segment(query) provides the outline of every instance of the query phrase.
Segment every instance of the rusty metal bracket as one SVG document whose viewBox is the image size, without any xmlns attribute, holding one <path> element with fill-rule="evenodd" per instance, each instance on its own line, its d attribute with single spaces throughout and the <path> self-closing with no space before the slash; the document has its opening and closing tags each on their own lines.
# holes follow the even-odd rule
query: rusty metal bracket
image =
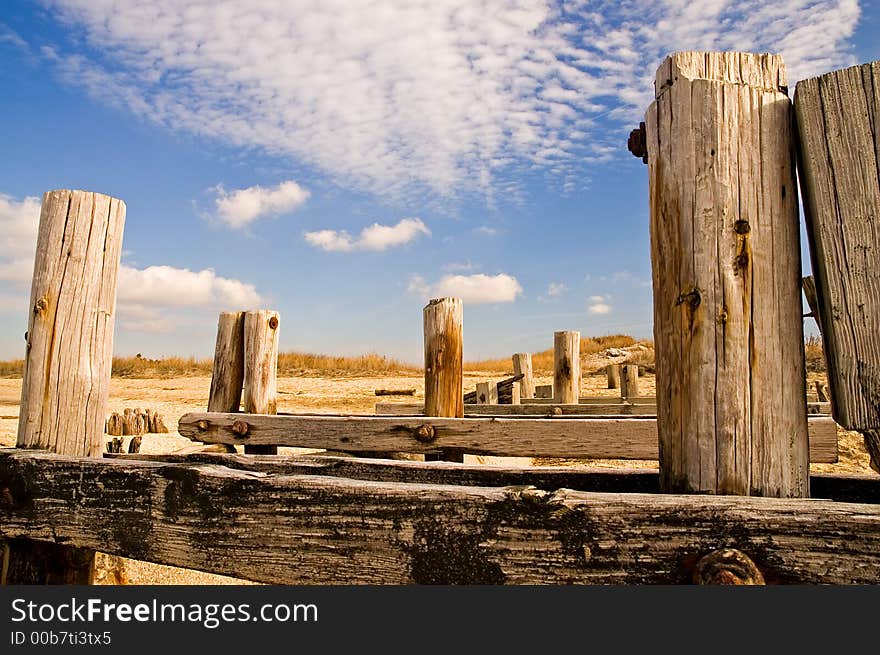
<svg viewBox="0 0 880 655">
<path fill-rule="evenodd" d="M 647 152 L 646 123 L 641 122 L 638 128 L 631 131 L 629 137 L 627 144 L 628 149 L 634 156 L 642 158 L 643 163 L 648 164 Z"/>
</svg>

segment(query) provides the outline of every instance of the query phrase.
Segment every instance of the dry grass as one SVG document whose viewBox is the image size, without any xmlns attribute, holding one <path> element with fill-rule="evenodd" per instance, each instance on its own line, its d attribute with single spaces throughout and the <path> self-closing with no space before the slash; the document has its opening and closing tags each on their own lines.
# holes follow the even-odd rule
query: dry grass
<svg viewBox="0 0 880 655">
<path fill-rule="evenodd" d="M 278 375 L 283 376 L 293 376 L 319 373 L 320 374 L 359 376 L 412 374 L 419 374 L 423 368 L 402 361 L 373 353 L 351 357 L 329 356 L 330 355 L 291 352 L 279 354 L 278 365 Z"/>
<path fill-rule="evenodd" d="M 596 354 L 609 348 L 626 348 L 637 343 L 633 337 L 618 334 L 593 337 L 582 337 L 580 345 L 581 356 Z M 464 363 L 464 371 L 503 371 L 512 372 L 512 363 L 510 357 L 500 359 L 491 359 Z M 538 375 L 547 375 L 553 373 L 553 350 L 549 349 L 544 351 L 532 354 L 533 374 Z M 648 345 L 653 345 L 648 342 L 642 342 Z"/>
<path fill-rule="evenodd" d="M 812 335 L 806 338 L 805 343 L 805 347 L 806 365 L 807 371 L 814 372 L 822 372 L 826 371 L 826 365 L 822 341 L 820 337 Z"/>
</svg>

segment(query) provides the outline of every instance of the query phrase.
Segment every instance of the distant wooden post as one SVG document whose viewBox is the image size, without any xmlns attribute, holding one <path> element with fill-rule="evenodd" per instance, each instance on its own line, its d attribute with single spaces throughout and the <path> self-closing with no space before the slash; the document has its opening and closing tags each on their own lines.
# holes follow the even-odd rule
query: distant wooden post
<svg viewBox="0 0 880 655">
<path fill-rule="evenodd" d="M 521 404 L 521 395 L 520 388 L 518 384 L 514 383 L 510 388 L 511 389 L 510 404 L 515 405 Z M 499 403 L 502 402 L 499 392 Z"/>
<path fill-rule="evenodd" d="M 580 371 L 580 333 L 576 331 L 556 331 L 554 335 L 554 372 L 553 399 L 560 404 L 575 404 L 579 403 Z"/>
<path fill-rule="evenodd" d="M 488 382 L 479 382 L 476 386 L 477 404 L 498 404 L 499 400 L 498 395 L 498 386 L 493 380 Z"/>
<path fill-rule="evenodd" d="M 40 448 L 75 457 L 101 457 L 104 449 L 104 430 L 112 363 L 117 279 L 126 209 L 123 201 L 101 194 L 83 191 L 55 190 L 43 195 L 33 277 L 17 440 L 18 448 Z M 95 552 L 58 545 L 12 541 L 7 547 L 4 584 L 90 584 L 94 577 Z"/>
<path fill-rule="evenodd" d="M 245 311 L 243 326 L 244 338 L 244 371 L 242 404 L 246 413 L 265 414 L 277 414 L 277 373 L 279 316 L 277 312 L 266 310 Z M 277 454 L 277 446 L 245 445 L 245 454 Z"/>
<path fill-rule="evenodd" d="M 462 368 L 463 345 L 462 338 L 463 306 L 461 300 L 456 298 L 433 299 L 424 309 L 425 381 L 425 416 L 462 418 L 464 414 Z"/>
<path fill-rule="evenodd" d="M 616 389 L 620 387 L 620 365 L 616 364 L 610 364 L 606 366 L 607 384 L 607 389 Z"/>
<path fill-rule="evenodd" d="M 425 416 L 460 418 L 464 417 L 463 386 L 462 372 L 463 368 L 463 302 L 457 298 L 442 298 L 431 300 L 423 311 L 425 362 Z M 464 462 L 463 454 L 454 453 L 444 453 L 443 460 Z M 426 455 L 425 460 L 437 460 L 437 455 Z"/>
<path fill-rule="evenodd" d="M 638 382 L 639 376 L 639 370 L 638 365 L 628 364 L 619 365 L 620 387 L 621 397 L 626 399 L 639 397 L 639 386 Z"/>
<path fill-rule="evenodd" d="M 520 395 L 520 399 L 530 399 L 535 397 L 535 385 L 533 376 L 532 357 L 530 353 L 517 353 L 512 356 L 514 375 L 524 375 L 518 384 Z"/>
<path fill-rule="evenodd" d="M 685 52 L 669 56 L 656 72 L 656 99 L 646 114 L 654 291 L 654 322 L 661 485 L 663 491 L 798 497 L 809 495 L 808 454 L 797 191 L 795 181 L 790 104 L 784 66 L 779 55 Z"/>
<path fill-rule="evenodd" d="M 536 385 L 535 390 L 535 398 L 544 399 L 553 399 L 553 384 L 549 385 Z"/>
<path fill-rule="evenodd" d="M 794 103 L 799 137 L 798 161 L 815 284 L 816 317 L 822 336 L 834 417 L 845 429 L 862 431 L 874 468 L 880 473 L 880 227 L 880 61 L 875 61 L 802 81 L 797 84 Z"/>
<path fill-rule="evenodd" d="M 237 312 L 223 312 L 219 315 L 211 384 L 208 405 L 208 412 L 240 412 L 244 374 L 244 332 L 245 312 Z"/>
</svg>

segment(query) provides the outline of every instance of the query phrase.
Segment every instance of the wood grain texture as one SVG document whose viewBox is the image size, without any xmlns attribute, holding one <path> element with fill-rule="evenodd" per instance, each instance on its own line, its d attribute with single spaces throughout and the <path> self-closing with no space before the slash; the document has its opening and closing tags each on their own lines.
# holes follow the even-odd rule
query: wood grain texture
<svg viewBox="0 0 880 655">
<path fill-rule="evenodd" d="M 240 410 L 244 377 L 244 333 L 245 311 L 223 312 L 219 314 L 208 406 L 208 412 L 236 412 Z"/>
<path fill-rule="evenodd" d="M 576 403 L 579 396 L 581 374 L 580 369 L 580 333 L 576 331 L 556 331 L 554 335 L 554 368 L 553 399 L 557 402 L 564 404 Z"/>
<path fill-rule="evenodd" d="M 20 447 L 49 449 L 59 453 L 78 456 L 100 456 L 103 449 L 103 436 L 111 372 L 117 281 L 125 216 L 125 204 L 120 200 L 101 194 L 83 191 L 56 190 L 45 193 L 43 197 L 32 286 L 17 442 Z"/>
<path fill-rule="evenodd" d="M 464 412 L 462 370 L 463 344 L 462 340 L 463 316 L 463 305 L 461 300 L 456 298 L 432 299 L 423 311 L 425 359 L 425 398 L 426 414 L 430 416 L 453 417 L 462 417 Z"/>
<path fill-rule="evenodd" d="M 658 70 L 657 98 L 646 114 L 649 175 L 657 390 L 663 488 L 668 491 L 795 497 L 808 495 L 808 455 L 798 213 L 791 131 L 791 102 L 784 91 L 785 72 L 780 56 L 735 53 L 679 53 L 670 57 Z"/>
<path fill-rule="evenodd" d="M 798 131 L 798 161 L 820 322 L 835 419 L 850 430 L 880 429 L 880 227 L 880 61 L 800 81 L 796 88 L 794 105 Z"/>
<path fill-rule="evenodd" d="M 535 386 L 533 374 L 532 357 L 530 353 L 517 353 L 512 356 L 512 361 L 514 374 L 523 376 L 519 383 L 520 395 L 521 400 L 533 398 L 535 395 Z"/>
<path fill-rule="evenodd" d="M 0 531 L 3 537 L 57 541 L 128 557 L 274 583 L 305 584 L 507 584 L 672 583 L 689 581 L 696 560 L 720 548 L 736 548 L 752 559 L 769 583 L 874 583 L 880 576 L 880 506 L 786 499 L 646 494 L 588 493 L 562 489 L 551 493 L 528 487 L 493 488 L 365 481 L 317 475 L 270 475 L 215 466 L 66 458 L 19 451 L 0 454 L 0 483 L 13 491 L 0 500 Z"/>
<path fill-rule="evenodd" d="M 181 416 L 178 427 L 179 434 L 195 441 L 211 443 L 270 445 L 328 449 L 349 452 L 389 452 L 440 453 L 445 449 L 481 455 L 618 459 L 657 459 L 657 420 L 640 416 L 572 418 L 492 417 L 452 419 L 433 417 L 293 415 L 261 415 L 192 413 Z M 836 424 L 829 417 L 810 418 L 811 458 L 814 462 L 837 462 Z"/>
<path fill-rule="evenodd" d="M 498 405 L 498 387 L 496 382 L 479 382 L 476 386 L 476 405 Z"/>
<path fill-rule="evenodd" d="M 221 445 L 193 446 L 202 450 L 168 455 L 138 454 L 104 454 L 104 458 L 125 459 L 171 463 L 210 464 L 248 471 L 259 471 L 274 475 L 324 475 L 376 481 L 413 482 L 475 486 L 532 486 L 549 491 L 565 488 L 583 491 L 607 493 L 659 493 L 659 474 L 657 469 L 636 469 L 596 467 L 512 466 L 493 464 L 466 465 L 443 462 L 398 461 L 390 459 L 344 457 L 321 454 L 289 456 L 246 456 L 206 450 Z M 850 502 L 880 504 L 880 477 L 874 475 L 813 473 L 811 477 L 811 497 Z"/>
</svg>

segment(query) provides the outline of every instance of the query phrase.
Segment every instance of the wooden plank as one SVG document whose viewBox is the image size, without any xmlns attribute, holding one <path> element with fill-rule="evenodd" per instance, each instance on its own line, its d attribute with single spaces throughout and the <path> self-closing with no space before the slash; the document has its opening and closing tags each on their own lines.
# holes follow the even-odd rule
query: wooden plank
<svg viewBox="0 0 880 655">
<path fill-rule="evenodd" d="M 292 415 L 273 416 L 212 413 L 190 413 L 181 417 L 178 428 L 181 435 L 204 443 L 260 444 L 361 452 L 392 452 L 437 453 L 446 448 L 474 454 L 508 456 L 561 457 L 609 459 L 657 459 L 657 420 L 638 416 L 628 417 L 556 418 L 498 417 L 452 419 L 431 417 Z M 810 418 L 811 458 L 814 462 L 837 462 L 836 424 L 829 417 Z"/>
<path fill-rule="evenodd" d="M 650 200 L 657 394 L 663 488 L 667 491 L 798 497 L 808 495 L 808 444 L 801 289 L 799 225 L 791 124 L 791 105 L 785 86 L 785 69 L 780 56 L 737 53 L 683 52 L 669 56 L 657 72 L 656 99 L 646 115 Z"/>
<path fill-rule="evenodd" d="M 467 405 L 465 417 L 486 416 L 507 416 L 524 415 L 536 417 L 543 416 L 547 417 L 569 415 L 592 416 L 639 415 L 656 416 L 656 405 L 620 403 L 604 405 L 583 404 L 571 405 L 549 404 L 534 404 L 530 402 L 526 404 L 512 405 L 499 404 L 495 405 Z M 419 403 L 376 403 L 374 412 L 378 415 L 406 416 L 423 415 L 424 405 Z"/>
<path fill-rule="evenodd" d="M 240 410 L 245 367 L 244 358 L 244 332 L 245 312 L 223 312 L 219 314 L 211 383 L 207 408 L 209 412 L 236 412 Z"/>
<path fill-rule="evenodd" d="M 552 493 L 528 487 L 496 488 L 378 482 L 310 475 L 269 475 L 214 466 L 68 458 L 21 451 L 12 454 L 0 453 L 0 482 L 14 491 L 0 499 L 0 532 L 4 537 L 57 541 L 123 556 L 279 584 L 397 584 L 430 583 L 502 584 L 677 583 L 689 581 L 695 561 L 711 551 L 727 547 L 740 549 L 754 561 L 769 583 L 874 583 L 880 576 L 880 506 L 816 500 L 646 494 L 587 493 L 561 489 Z"/>
<path fill-rule="evenodd" d="M 795 110 L 798 132 L 798 160 L 808 238 L 816 288 L 817 318 L 821 331 L 835 418 L 843 427 L 863 432 L 873 468 L 880 471 L 880 263 L 880 231 L 876 226 L 880 211 L 880 60 L 798 82 L 795 95 Z"/>
<path fill-rule="evenodd" d="M 515 375 L 523 375 L 519 383 L 520 395 L 520 399 L 529 399 L 535 397 L 535 387 L 532 364 L 532 357 L 530 353 L 517 353 L 512 356 L 513 368 Z"/>
<path fill-rule="evenodd" d="M 111 374 L 117 283 L 126 210 L 125 202 L 106 195 L 84 191 L 55 190 L 43 195 L 33 276 L 17 440 L 19 447 L 48 449 L 63 455 L 100 457 L 104 447 L 104 429 Z M 6 544 L 1 584 L 90 584 L 95 574 L 95 552 L 59 545 L 34 548 L 32 544 L 15 541 Z"/>
<path fill-rule="evenodd" d="M 172 463 L 211 464 L 239 470 L 263 472 L 274 475 L 322 475 L 375 481 L 411 482 L 473 486 L 532 486 L 549 492 L 564 488 L 582 491 L 608 493 L 659 493 L 658 469 L 636 469 L 581 466 L 539 466 L 467 465 L 444 462 L 427 462 L 335 456 L 320 454 L 268 457 L 227 454 L 204 450 L 185 454 L 180 452 L 168 455 L 138 454 L 104 454 L 105 458 Z M 811 478 L 811 497 L 847 502 L 880 504 L 880 475 L 812 473 Z"/>
<path fill-rule="evenodd" d="M 554 335 L 554 371 L 553 398 L 562 404 L 576 403 L 579 396 L 581 374 L 580 367 L 580 333 L 576 331 L 556 331 Z"/>
</svg>

